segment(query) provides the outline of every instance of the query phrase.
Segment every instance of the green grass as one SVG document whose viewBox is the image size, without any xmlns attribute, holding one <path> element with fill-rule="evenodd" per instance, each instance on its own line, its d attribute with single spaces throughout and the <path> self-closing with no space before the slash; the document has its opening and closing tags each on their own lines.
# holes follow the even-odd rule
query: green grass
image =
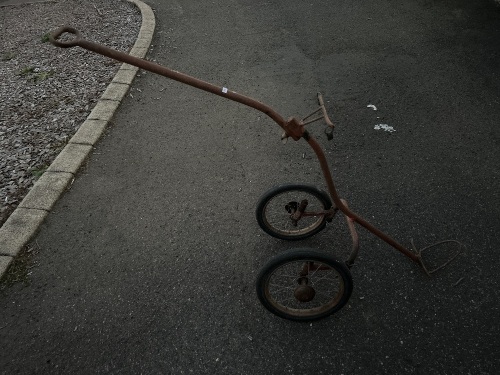
<svg viewBox="0 0 500 375">
<path fill-rule="evenodd" d="M 12 262 L 7 271 L 0 280 L 0 292 L 18 283 L 22 283 L 25 287 L 30 284 L 30 279 L 31 269 L 37 266 L 34 260 L 34 256 L 39 253 L 40 249 L 36 242 L 25 246 Z"/>
<path fill-rule="evenodd" d="M 54 75 L 54 71 L 45 71 L 35 72 L 35 68 L 33 67 L 25 67 L 19 71 L 19 75 L 23 77 L 27 77 L 33 81 L 34 83 L 38 83 L 45 80 Z"/>
<path fill-rule="evenodd" d="M 46 166 L 41 166 L 43 167 L 38 167 L 34 168 L 30 171 L 34 178 L 35 177 L 37 179 L 41 177 L 42 174 L 46 171 L 48 167 Z"/>
<path fill-rule="evenodd" d="M 24 76 L 26 76 L 33 73 L 35 68 L 33 67 L 25 67 L 19 71 L 19 75 Z"/>
<path fill-rule="evenodd" d="M 16 53 L 11 51 L 12 52 L 7 52 L 2 55 L 1 60 L 3 61 L 7 61 L 11 60 L 16 57 Z"/>
<path fill-rule="evenodd" d="M 41 72 L 35 75 L 33 79 L 35 83 L 37 83 L 46 79 L 52 76 L 55 73 L 52 71 L 49 71 L 45 72 Z"/>
<path fill-rule="evenodd" d="M 48 42 L 49 41 L 49 37 L 50 33 L 48 32 L 46 33 L 45 34 L 41 36 L 41 42 L 44 43 Z"/>
</svg>

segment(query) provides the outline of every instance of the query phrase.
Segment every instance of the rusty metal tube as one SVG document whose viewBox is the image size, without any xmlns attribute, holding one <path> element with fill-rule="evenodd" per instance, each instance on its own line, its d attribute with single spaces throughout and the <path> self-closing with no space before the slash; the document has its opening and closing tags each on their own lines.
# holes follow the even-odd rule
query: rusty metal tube
<svg viewBox="0 0 500 375">
<path fill-rule="evenodd" d="M 171 69 L 147 60 L 135 57 L 123 52 L 117 51 L 102 45 L 83 39 L 78 31 L 72 27 L 64 26 L 52 32 L 49 37 L 50 42 L 56 46 L 64 48 L 69 48 L 77 46 L 108 57 L 149 71 L 188 85 L 240 103 L 260 111 L 274 120 L 280 127 L 285 128 L 286 122 L 283 117 L 270 107 L 254 99 L 227 89 L 227 88 L 218 86 Z M 69 41 L 62 41 L 58 39 L 65 33 L 73 34 L 73 38 Z"/>
<path fill-rule="evenodd" d="M 359 237 L 356 230 L 355 225 L 355 221 L 349 217 L 350 216 L 345 215 L 346 220 L 352 240 L 353 244 L 352 245 L 352 249 L 349 257 L 346 263 L 348 267 L 352 267 L 354 264 L 354 262 L 357 257 L 359 250 Z M 342 204 L 346 207 L 348 208 L 347 200 L 341 199 Z"/>
<path fill-rule="evenodd" d="M 305 130 L 304 137 L 317 156 L 322 171 L 331 197 L 336 207 L 344 213 L 348 217 L 368 230 L 378 237 L 414 261 L 419 263 L 419 256 L 402 245 L 349 209 L 342 201 L 337 193 L 329 167 L 324 153 L 321 147 L 314 137 L 310 135 Z"/>
</svg>

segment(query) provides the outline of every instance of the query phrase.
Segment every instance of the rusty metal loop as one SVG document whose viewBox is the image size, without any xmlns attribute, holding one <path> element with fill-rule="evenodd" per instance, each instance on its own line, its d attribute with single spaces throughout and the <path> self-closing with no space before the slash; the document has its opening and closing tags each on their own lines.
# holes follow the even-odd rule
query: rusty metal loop
<svg viewBox="0 0 500 375">
<path fill-rule="evenodd" d="M 72 27 L 64 26 L 54 31 L 49 34 L 49 41 L 54 45 L 63 48 L 68 48 L 73 47 L 78 45 L 81 38 L 79 31 Z M 68 41 L 63 41 L 57 40 L 65 33 L 69 33 L 74 35 L 74 38 Z"/>
<path fill-rule="evenodd" d="M 465 250 L 465 245 L 460 242 L 456 240 L 446 240 L 440 241 L 430 245 L 418 250 L 415 245 L 413 239 L 410 239 L 413 250 L 418 256 L 418 261 L 419 265 L 423 268 L 424 272 L 429 276 L 437 271 L 442 269 L 450 263 Z M 457 245 L 457 249 L 452 256 L 448 258 L 445 262 L 438 266 L 433 269 L 429 270 L 426 263 L 424 261 L 422 254 L 425 250 L 431 249 L 440 245 L 446 244 L 448 243 L 452 243 Z"/>
</svg>

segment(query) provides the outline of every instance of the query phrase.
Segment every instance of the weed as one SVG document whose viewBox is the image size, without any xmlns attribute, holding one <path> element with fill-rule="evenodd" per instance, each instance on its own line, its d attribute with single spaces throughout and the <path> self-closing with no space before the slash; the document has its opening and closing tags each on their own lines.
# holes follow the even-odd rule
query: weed
<svg viewBox="0 0 500 375">
<path fill-rule="evenodd" d="M 19 71 L 19 75 L 23 77 L 25 77 L 29 76 L 29 77 L 34 83 L 38 83 L 45 80 L 54 75 L 54 71 L 39 71 L 33 67 L 26 67 Z"/>
<path fill-rule="evenodd" d="M 53 71 L 49 71 L 45 72 L 43 71 L 35 75 L 33 79 L 35 83 L 37 83 L 46 79 L 52 76 L 54 73 Z"/>
<path fill-rule="evenodd" d="M 13 261 L 0 281 L 0 292 L 18 283 L 22 283 L 25 287 L 30 284 L 30 279 L 31 269 L 37 266 L 36 262 L 34 260 L 34 256 L 40 252 L 39 245 L 35 242 L 25 246 Z"/>
<path fill-rule="evenodd" d="M 35 178 L 36 179 L 40 178 L 45 171 L 46 171 L 48 167 L 46 166 L 42 166 L 40 167 L 36 167 L 34 168 L 30 171 L 31 173 Z"/>
<path fill-rule="evenodd" d="M 41 42 L 44 43 L 48 42 L 49 41 L 49 37 L 50 33 L 46 32 L 48 33 L 45 33 L 45 34 L 41 36 Z"/>
<path fill-rule="evenodd" d="M 11 60 L 16 57 L 16 53 L 11 51 L 12 52 L 7 52 L 3 54 L 1 60 L 3 61 L 7 61 Z"/>
<path fill-rule="evenodd" d="M 26 76 L 34 72 L 35 68 L 33 67 L 27 67 L 23 68 L 23 69 L 19 71 L 19 75 L 24 76 Z"/>
</svg>

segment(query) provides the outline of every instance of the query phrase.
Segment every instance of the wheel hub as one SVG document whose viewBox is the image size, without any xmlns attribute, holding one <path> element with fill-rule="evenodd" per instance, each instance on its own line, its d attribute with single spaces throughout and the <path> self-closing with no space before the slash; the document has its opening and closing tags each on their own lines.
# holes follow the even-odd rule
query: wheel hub
<svg viewBox="0 0 500 375">
<path fill-rule="evenodd" d="M 294 295 L 297 300 L 301 302 L 309 302 L 314 299 L 316 293 L 313 287 L 312 287 L 308 285 L 300 285 L 295 288 Z"/>
</svg>

